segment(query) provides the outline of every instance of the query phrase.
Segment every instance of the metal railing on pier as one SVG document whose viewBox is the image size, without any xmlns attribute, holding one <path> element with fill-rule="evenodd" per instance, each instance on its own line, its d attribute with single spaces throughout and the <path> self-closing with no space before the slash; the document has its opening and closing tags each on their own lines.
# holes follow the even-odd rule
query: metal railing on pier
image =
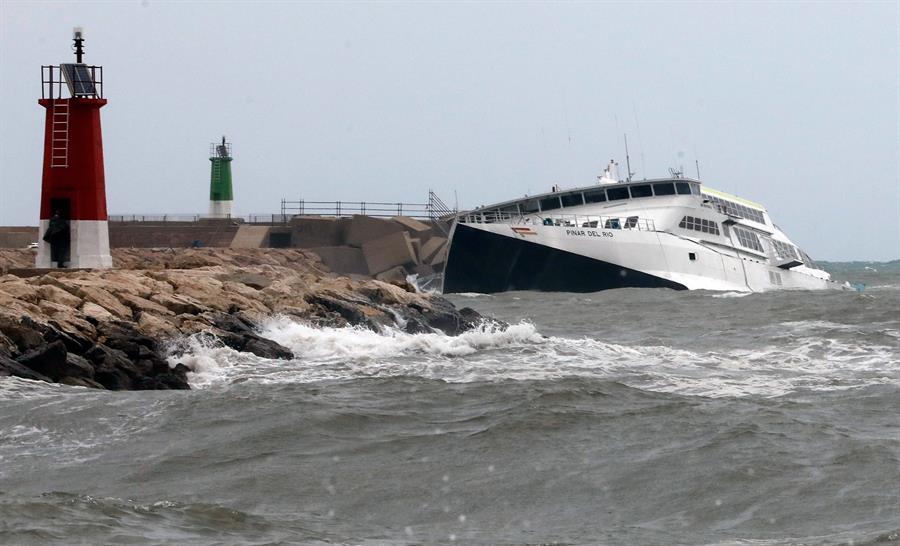
<svg viewBox="0 0 900 546">
<path fill-rule="evenodd" d="M 404 216 L 422 220 L 429 220 L 450 219 L 455 216 L 456 211 L 445 204 L 433 191 L 429 190 L 428 203 L 380 202 L 352 201 L 312 201 L 301 199 L 294 201 L 282 199 L 281 204 L 281 214 L 286 217 L 310 215 L 336 217 L 359 215 L 378 217 Z"/>
<path fill-rule="evenodd" d="M 108 216 L 109 222 L 198 222 L 204 220 L 230 220 L 237 223 L 260 224 L 287 224 L 293 216 L 313 215 L 317 216 L 336 217 L 359 215 L 382 217 L 405 216 L 434 222 L 438 220 L 451 221 L 456 215 L 456 211 L 445 204 L 433 191 L 429 191 L 428 203 L 321 201 L 308 201 L 304 200 L 292 201 L 281 199 L 281 214 L 257 214 L 233 215 L 224 217 L 205 214 L 121 214 Z M 438 223 L 443 230 L 443 224 Z"/>
<path fill-rule="evenodd" d="M 254 214 L 226 216 L 226 217 L 203 214 L 133 214 L 129 215 L 109 215 L 107 219 L 111 222 L 198 222 L 204 220 L 232 221 L 237 223 L 260 224 L 284 224 L 289 222 L 291 216 L 286 216 L 282 214 Z"/>
<path fill-rule="evenodd" d="M 344 216 L 361 215 L 376 217 L 383 217 L 404 216 L 421 219 L 429 218 L 428 204 L 408 203 L 336 201 L 310 201 L 301 199 L 296 201 L 290 201 L 282 199 L 282 215 L 289 216 L 308 216 L 306 215 L 340 217 Z"/>
</svg>

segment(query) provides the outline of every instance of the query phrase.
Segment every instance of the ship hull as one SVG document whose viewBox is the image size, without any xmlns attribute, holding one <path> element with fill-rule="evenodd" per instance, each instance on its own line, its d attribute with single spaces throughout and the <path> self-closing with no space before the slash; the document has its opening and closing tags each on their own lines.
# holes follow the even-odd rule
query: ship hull
<svg viewBox="0 0 900 546">
<path fill-rule="evenodd" d="M 559 291 L 570 292 L 594 292 L 608 289 L 632 287 L 686 289 L 682 284 L 634 269 L 515 237 L 511 237 L 459 223 L 455 229 L 444 275 L 444 293 L 472 292 L 491 293 L 515 290 Z"/>
<path fill-rule="evenodd" d="M 443 293 L 493 293 L 516 290 L 575 292 L 591 292 L 628 287 L 753 292 L 787 288 L 802 289 L 840 288 L 837 283 L 798 271 L 784 270 L 766 263 L 764 258 L 745 255 L 734 250 L 693 240 L 663 231 L 585 229 L 538 225 L 525 227 L 499 223 L 456 223 L 451 234 L 443 283 Z"/>
</svg>

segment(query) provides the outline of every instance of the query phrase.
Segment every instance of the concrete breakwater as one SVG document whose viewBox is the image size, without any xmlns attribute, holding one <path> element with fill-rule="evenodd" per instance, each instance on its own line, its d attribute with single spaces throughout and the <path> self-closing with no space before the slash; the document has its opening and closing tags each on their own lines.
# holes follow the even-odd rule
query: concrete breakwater
<svg viewBox="0 0 900 546">
<path fill-rule="evenodd" d="M 197 334 L 211 337 L 217 343 L 266 358 L 293 358 L 290 350 L 258 335 L 254 327 L 275 314 L 320 326 L 359 326 L 377 330 L 386 327 L 401 328 L 410 333 L 441 331 L 453 336 L 472 328 L 484 319 L 470 308 L 458 309 L 439 296 L 421 294 L 403 280 L 390 283 L 372 279 L 355 279 L 330 273 L 314 252 L 298 249 L 119 249 L 112 251 L 117 269 L 31 271 L 14 269 L 27 264 L 33 255 L 28 250 L 0 251 L 0 331 L 0 374 L 111 390 L 188 388 L 185 365 L 170 366 L 166 359 L 178 348 L 168 342 Z"/>
<path fill-rule="evenodd" d="M 194 221 L 156 221 L 137 216 L 131 217 L 132 221 L 116 220 L 109 223 L 110 248 L 188 248 L 193 246 L 242 249 L 265 248 L 303 248 L 316 253 L 328 268 L 339 273 L 367 276 L 384 280 L 401 280 L 411 273 L 426 276 L 443 270 L 449 225 L 441 220 L 423 222 L 406 216 L 383 218 L 361 215 L 342 217 L 296 216 L 282 223 L 245 223 L 239 219 L 205 219 Z M 23 248 L 38 239 L 37 227 L 0 227 L 0 248 Z"/>
</svg>

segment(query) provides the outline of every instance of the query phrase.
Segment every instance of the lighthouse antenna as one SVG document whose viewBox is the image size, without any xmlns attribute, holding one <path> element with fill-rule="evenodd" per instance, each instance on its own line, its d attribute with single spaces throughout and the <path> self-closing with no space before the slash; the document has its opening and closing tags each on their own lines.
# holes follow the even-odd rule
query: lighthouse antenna
<svg viewBox="0 0 900 546">
<path fill-rule="evenodd" d="M 82 58 L 84 53 L 83 44 L 84 40 L 83 33 L 83 29 L 80 27 L 73 27 L 73 37 L 74 47 L 76 58 L 76 62 L 80 64 L 82 63 Z"/>
</svg>

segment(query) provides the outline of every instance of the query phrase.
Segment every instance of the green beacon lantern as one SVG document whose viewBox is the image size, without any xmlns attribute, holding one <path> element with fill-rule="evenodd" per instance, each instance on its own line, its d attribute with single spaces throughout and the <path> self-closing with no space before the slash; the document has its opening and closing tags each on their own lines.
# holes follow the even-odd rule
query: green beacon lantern
<svg viewBox="0 0 900 546">
<path fill-rule="evenodd" d="M 231 143 L 227 143 L 224 135 L 221 142 L 211 144 L 210 156 L 211 166 L 210 189 L 210 201 L 209 216 L 215 218 L 227 218 L 232 217 L 233 197 L 231 167 L 232 155 Z"/>
</svg>

